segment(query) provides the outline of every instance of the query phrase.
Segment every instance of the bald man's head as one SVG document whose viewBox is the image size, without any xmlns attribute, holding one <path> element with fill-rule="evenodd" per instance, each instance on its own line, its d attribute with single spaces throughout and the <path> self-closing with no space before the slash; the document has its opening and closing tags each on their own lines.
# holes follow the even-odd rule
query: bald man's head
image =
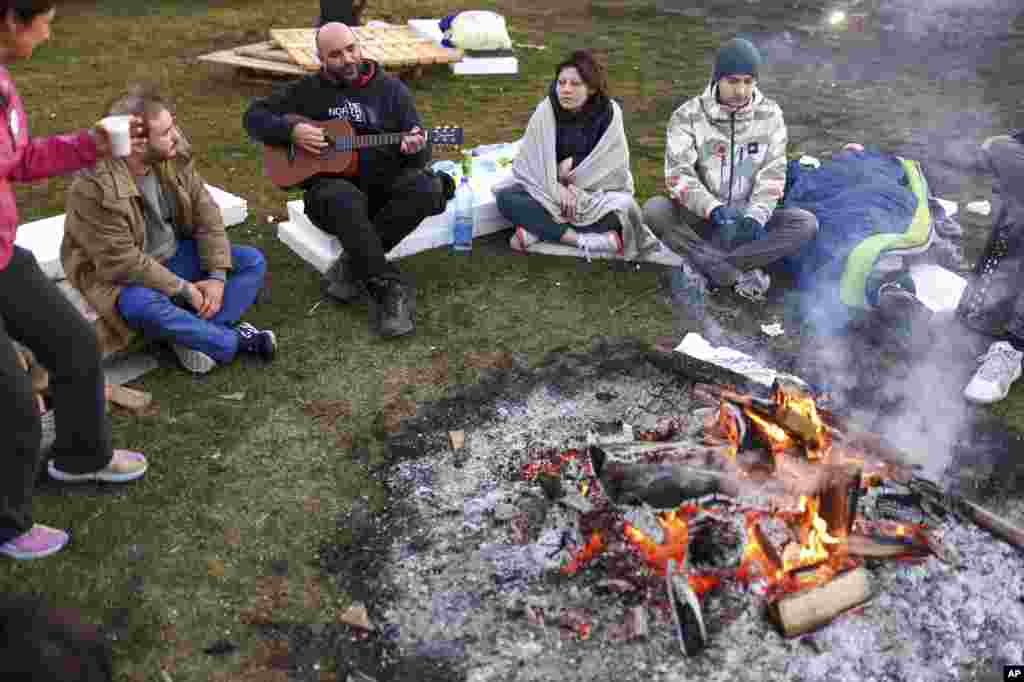
<svg viewBox="0 0 1024 682">
<path fill-rule="evenodd" d="M 357 37 L 350 27 L 340 22 L 330 22 L 322 26 L 318 31 L 316 37 L 318 51 L 323 69 L 331 78 L 349 83 L 354 82 L 359 76 L 363 60 Z"/>
</svg>

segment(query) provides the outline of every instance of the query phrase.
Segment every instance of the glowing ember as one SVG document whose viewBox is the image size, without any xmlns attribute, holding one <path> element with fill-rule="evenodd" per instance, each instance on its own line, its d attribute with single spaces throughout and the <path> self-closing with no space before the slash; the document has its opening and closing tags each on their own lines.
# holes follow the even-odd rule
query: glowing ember
<svg viewBox="0 0 1024 682">
<path fill-rule="evenodd" d="M 566 575 L 573 575 L 607 548 L 603 535 L 599 530 L 594 530 L 587 544 L 576 552 L 572 559 L 561 568 L 561 572 Z"/>
<path fill-rule="evenodd" d="M 625 522 L 623 532 L 626 538 L 650 567 L 659 575 L 665 575 L 667 563 L 670 559 L 675 560 L 678 565 L 682 565 L 689 538 L 686 511 L 676 510 L 657 514 L 656 519 L 664 532 L 664 542 L 658 543 L 630 523 Z"/>
<path fill-rule="evenodd" d="M 740 435 L 741 430 L 736 411 L 723 401 L 720 405 L 715 419 L 712 423 L 709 431 L 712 436 L 729 444 L 728 455 L 734 461 L 739 449 L 741 439 Z"/>
<path fill-rule="evenodd" d="M 553 450 L 546 450 L 533 456 L 530 461 L 521 468 L 520 473 L 522 480 L 532 481 L 542 474 L 556 477 L 561 475 L 563 468 L 571 462 L 576 462 L 583 467 L 586 474 L 591 476 L 590 462 L 580 457 L 583 451 L 573 448 L 557 453 Z"/>
</svg>

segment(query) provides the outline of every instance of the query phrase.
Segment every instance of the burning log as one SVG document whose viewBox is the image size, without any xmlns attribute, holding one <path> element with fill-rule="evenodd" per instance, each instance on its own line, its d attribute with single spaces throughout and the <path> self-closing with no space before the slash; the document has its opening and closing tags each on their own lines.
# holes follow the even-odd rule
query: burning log
<svg viewBox="0 0 1024 682">
<path fill-rule="evenodd" d="M 906 481 L 912 476 L 912 472 L 920 468 L 909 455 L 891 444 L 881 435 L 866 430 L 825 410 L 818 413 L 816 407 L 813 414 L 799 401 L 788 401 L 781 410 L 775 400 L 762 398 L 749 394 L 743 394 L 716 386 L 697 384 L 694 388 L 695 395 L 729 401 L 744 407 L 759 415 L 772 419 L 790 433 L 812 444 L 821 443 L 820 437 L 813 437 L 811 441 L 806 440 L 806 434 L 818 432 L 849 447 L 863 451 L 894 467 L 891 477 L 897 480 Z M 776 394 L 782 396 L 779 387 L 777 383 Z"/>
<path fill-rule="evenodd" d="M 888 559 L 911 556 L 922 556 L 932 552 L 931 547 L 921 544 L 913 535 L 906 538 L 880 538 L 854 533 L 844 539 L 844 545 L 848 554 L 864 558 L 879 559 Z"/>
<path fill-rule="evenodd" d="M 786 638 L 806 633 L 830 622 L 843 612 L 864 602 L 872 597 L 867 570 L 862 567 L 858 567 L 837 576 L 833 579 L 819 586 L 785 596 L 773 602 L 769 610 L 771 616 Z"/>
<path fill-rule="evenodd" d="M 720 471 L 677 464 L 644 464 L 615 462 L 609 461 L 606 453 L 599 447 L 592 445 L 589 449 L 595 474 L 600 480 L 609 499 L 616 504 L 646 504 L 659 509 L 674 509 L 687 500 L 691 500 L 722 492 L 727 494 L 736 492 L 730 484 L 732 480 Z"/>
<path fill-rule="evenodd" d="M 819 514 L 826 521 L 829 534 L 836 538 L 843 538 L 850 533 L 857 511 L 857 507 L 861 485 L 861 471 L 859 467 L 852 466 L 848 467 L 833 467 L 829 469 L 829 477 L 822 493 Z"/>
</svg>

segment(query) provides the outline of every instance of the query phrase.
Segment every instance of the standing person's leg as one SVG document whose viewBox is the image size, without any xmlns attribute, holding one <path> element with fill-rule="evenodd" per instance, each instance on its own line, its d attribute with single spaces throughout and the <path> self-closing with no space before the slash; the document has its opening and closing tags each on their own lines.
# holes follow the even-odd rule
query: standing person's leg
<svg viewBox="0 0 1024 682">
<path fill-rule="evenodd" d="M 0 274 L 0 291 L 17 293 L 4 298 L 3 312 L 8 334 L 29 348 L 50 373 L 50 384 L 55 412 L 57 433 L 52 455 L 59 469 L 71 473 L 83 473 L 102 469 L 111 461 L 112 453 L 109 424 L 105 411 L 105 380 L 98 343 L 94 330 L 55 285 L 44 275 L 31 252 L 16 248 L 11 262 Z"/>
<path fill-rule="evenodd" d="M 674 200 L 664 196 L 657 196 L 648 200 L 642 208 L 645 222 L 655 235 L 672 251 L 688 260 L 718 287 L 733 286 L 740 274 L 740 270 L 727 260 L 727 255 L 717 248 L 698 231 L 707 231 L 707 222 L 695 214 L 678 205 Z"/>
<path fill-rule="evenodd" d="M 1012 197 L 1018 202 L 1024 203 L 1024 145 L 1012 137 L 1004 135 L 988 138 L 982 145 L 982 152 L 995 176 L 995 191 L 1006 200 Z"/>
<path fill-rule="evenodd" d="M 31 530 L 33 525 L 31 511 L 32 494 L 38 471 L 39 450 L 41 438 L 41 425 L 28 375 L 19 365 L 14 347 L 6 331 L 3 316 L 4 301 L 0 299 L 0 412 L 3 416 L 5 449 L 0 480 L 0 544 L 5 543 Z M 0 283 L 5 279 L 0 271 Z"/>
<path fill-rule="evenodd" d="M 135 285 L 124 287 L 117 301 L 118 311 L 130 326 L 142 330 L 148 337 L 180 345 L 200 352 L 219 363 L 231 362 L 238 350 L 238 334 L 230 328 L 204 320 L 191 311 L 179 307 L 165 293 L 146 287 Z M 180 277 L 191 282 L 199 280 L 202 276 L 195 240 L 179 240 L 176 254 L 166 261 L 165 266 Z"/>
<path fill-rule="evenodd" d="M 805 209 L 776 209 L 765 227 L 767 234 L 762 238 L 742 244 L 727 254 L 727 261 L 741 271 L 762 268 L 797 252 L 816 235 L 818 226 L 816 217 Z"/>
</svg>

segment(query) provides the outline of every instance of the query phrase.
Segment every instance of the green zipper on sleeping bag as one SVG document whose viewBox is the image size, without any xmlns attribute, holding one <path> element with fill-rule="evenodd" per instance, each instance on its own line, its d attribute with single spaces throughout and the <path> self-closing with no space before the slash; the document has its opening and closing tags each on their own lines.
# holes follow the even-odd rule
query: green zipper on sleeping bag
<svg viewBox="0 0 1024 682">
<path fill-rule="evenodd" d="M 866 293 L 867 280 L 878 259 L 887 252 L 896 250 L 917 249 L 927 244 L 930 237 L 931 223 L 928 198 L 929 194 L 927 182 L 918 162 L 899 158 L 907 175 L 909 187 L 917 197 L 917 207 L 906 231 L 899 233 L 881 233 L 870 236 L 857 245 L 849 254 L 840 284 L 840 299 L 847 306 L 859 308 L 869 308 Z"/>
</svg>

